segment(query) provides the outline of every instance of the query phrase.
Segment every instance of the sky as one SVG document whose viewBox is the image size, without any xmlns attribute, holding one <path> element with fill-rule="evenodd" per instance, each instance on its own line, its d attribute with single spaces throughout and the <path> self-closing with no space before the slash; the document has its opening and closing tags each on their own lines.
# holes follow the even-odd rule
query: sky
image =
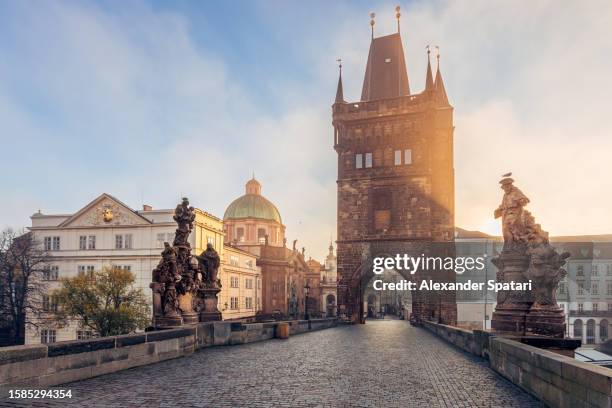
<svg viewBox="0 0 612 408">
<path fill-rule="evenodd" d="M 279 207 L 290 243 L 296 237 L 309 256 L 322 260 L 336 231 L 336 155 L 334 151 L 331 112 L 338 74 L 336 59 L 342 58 L 345 99 L 359 100 L 370 39 L 369 12 L 376 12 L 375 36 L 395 32 L 394 7 L 399 4 L 402 10 L 401 29 L 412 92 L 424 89 L 427 44 L 440 46 L 442 73 L 455 116 L 456 226 L 498 234 L 500 222 L 491 217 L 501 198 L 500 175 L 512 170 L 517 186 L 532 200 L 528 207 L 545 230 L 555 235 L 612 233 L 612 179 L 608 171 L 612 149 L 612 106 L 607 99 L 612 93 L 612 2 L 504 1 L 478 0 L 381 2 L 347 1 L 267 1 L 229 2 L 173 1 L 108 1 L 0 2 L 0 137 L 3 171 L 0 180 L 0 227 L 28 227 L 32 213 L 73 213 L 105 191 L 136 209 L 147 203 L 156 208 L 173 208 L 182 196 L 188 196 L 193 204 L 222 218 L 226 205 L 244 193 L 244 185 L 253 173 L 263 186 L 263 194 Z"/>
</svg>

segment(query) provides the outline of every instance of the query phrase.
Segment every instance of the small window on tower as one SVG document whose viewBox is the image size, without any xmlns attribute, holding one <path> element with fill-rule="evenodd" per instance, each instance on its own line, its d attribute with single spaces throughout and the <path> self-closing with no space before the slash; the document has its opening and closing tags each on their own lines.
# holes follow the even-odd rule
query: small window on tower
<svg viewBox="0 0 612 408">
<path fill-rule="evenodd" d="M 412 158 L 411 149 L 407 149 L 405 150 L 404 151 L 404 164 L 408 165 L 412 163 Z"/>
<path fill-rule="evenodd" d="M 371 168 L 372 166 L 372 153 L 366 153 L 365 156 L 365 167 L 367 168 Z"/>
<path fill-rule="evenodd" d="M 356 159 L 355 166 L 357 169 L 361 169 L 363 166 L 363 155 L 361 154 L 356 154 Z"/>
<path fill-rule="evenodd" d="M 394 153 L 394 163 L 397 167 L 398 166 L 402 164 L 402 154 L 401 150 L 396 150 Z"/>
<path fill-rule="evenodd" d="M 385 63 L 390 63 L 391 62 L 391 58 L 385 58 Z"/>
</svg>

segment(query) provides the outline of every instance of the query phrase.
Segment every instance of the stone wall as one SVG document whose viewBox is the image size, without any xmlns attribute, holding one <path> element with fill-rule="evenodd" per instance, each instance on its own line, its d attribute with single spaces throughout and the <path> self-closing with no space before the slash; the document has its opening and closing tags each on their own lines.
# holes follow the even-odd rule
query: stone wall
<svg viewBox="0 0 612 408">
<path fill-rule="evenodd" d="M 150 364 L 169 359 L 186 356 L 201 348 L 216 346 L 244 344 L 274 338 L 278 322 L 245 324 L 237 322 L 210 322 L 174 329 L 80 341 L 70 341 L 41 345 L 19 346 L 0 348 L 0 394 L 11 388 L 42 388 L 93 377 L 139 366 Z M 290 335 L 336 326 L 336 319 L 315 319 L 308 321 L 290 321 Z"/>
<path fill-rule="evenodd" d="M 423 327 L 462 349 L 473 354 L 487 358 L 491 368 L 512 382 L 541 400 L 548 405 L 554 407 L 612 407 L 612 370 L 576 360 L 572 358 L 524 344 L 510 339 L 495 336 L 480 330 L 471 331 L 429 322 L 425 322 Z"/>
</svg>

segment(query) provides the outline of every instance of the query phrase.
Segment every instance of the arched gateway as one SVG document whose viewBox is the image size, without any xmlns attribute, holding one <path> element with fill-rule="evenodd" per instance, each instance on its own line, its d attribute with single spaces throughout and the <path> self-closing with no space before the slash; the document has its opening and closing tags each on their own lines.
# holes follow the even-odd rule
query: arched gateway
<svg viewBox="0 0 612 408">
<path fill-rule="evenodd" d="M 337 250 L 338 272 L 338 315 L 354 322 L 363 322 L 363 290 L 373 275 L 372 262 L 378 256 L 394 256 L 398 254 L 413 256 L 452 256 L 454 252 L 454 179 L 453 156 L 453 109 L 448 101 L 439 66 L 434 80 L 429 59 L 427 65 L 425 91 L 415 94 L 410 92 L 400 33 L 372 38 L 360 102 L 348 103 L 344 100 L 341 71 L 333 110 L 334 148 L 338 155 L 338 208 L 337 221 L 338 233 Z M 416 319 L 435 319 L 448 324 L 456 323 L 455 292 L 436 293 L 414 291 L 412 295 L 412 313 Z M 411 275 L 403 273 L 408 280 L 454 281 L 454 273 L 429 271 Z"/>
</svg>

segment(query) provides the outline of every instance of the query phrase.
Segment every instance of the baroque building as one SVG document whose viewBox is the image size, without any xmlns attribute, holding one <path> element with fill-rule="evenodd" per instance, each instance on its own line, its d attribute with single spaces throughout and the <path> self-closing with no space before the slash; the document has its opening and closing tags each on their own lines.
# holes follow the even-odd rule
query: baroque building
<svg viewBox="0 0 612 408">
<path fill-rule="evenodd" d="M 38 328 L 28 327 L 26 331 L 26 344 L 41 343 L 88 338 L 96 335 L 90 329 L 81 326 L 78 321 L 70 321 L 63 325 L 56 324 L 52 318 L 52 312 L 57 307 L 51 291 L 59 287 L 59 279 L 80 274 L 92 274 L 106 267 L 117 267 L 129 270 L 135 275 L 135 286 L 140 288 L 151 298 L 152 271 L 157 265 L 165 242 L 172 242 L 177 225 L 173 219 L 174 209 L 155 209 L 147 205 L 136 211 L 109 194 L 102 194 L 74 214 L 45 214 L 38 212 L 31 217 L 32 223 L 30 230 L 49 253 L 51 260 L 44 277 L 49 292 L 40 301 L 42 308 L 49 312 L 41 317 Z M 196 207 L 194 227 L 189 239 L 194 254 L 200 254 L 210 242 L 222 258 L 219 274 L 223 287 L 219 295 L 219 304 L 223 319 L 254 317 L 261 302 L 261 273 L 256 264 L 256 255 L 223 245 L 223 225 L 222 220 Z"/>
<path fill-rule="evenodd" d="M 434 253 L 452 255 L 454 219 L 453 108 L 449 103 L 439 65 L 434 79 L 428 54 L 425 88 L 421 93 L 411 93 L 398 22 L 398 33 L 375 38 L 372 34 L 360 101 L 348 102 L 344 98 L 341 70 L 334 104 L 332 108 L 333 146 L 337 154 L 337 208 L 338 303 L 340 316 L 352 321 L 363 321 L 365 314 L 362 300 L 365 287 L 372 277 L 372 261 L 374 257 L 407 253 L 414 256 L 426 255 Z M 456 306 L 453 291 L 439 295 L 432 292 L 415 294 L 412 311 L 417 319 L 434 318 L 448 324 L 456 323 Z M 420 274 L 405 279 L 432 279 L 442 281 L 455 280 L 451 274 L 436 271 L 429 276 Z"/>
<path fill-rule="evenodd" d="M 261 184 L 253 177 L 245 185 L 245 194 L 233 201 L 227 208 L 223 218 L 225 238 L 227 244 L 233 247 L 238 248 L 257 257 L 257 265 L 261 270 L 262 284 L 261 288 L 262 294 L 261 312 L 266 315 L 297 317 L 304 315 L 305 307 L 305 286 L 308 267 L 304 258 L 304 251 L 298 251 L 296 244 L 297 240 L 293 242 L 293 248 L 289 249 L 286 245 L 285 230 L 280 213 L 274 204 L 261 194 Z"/>
</svg>

